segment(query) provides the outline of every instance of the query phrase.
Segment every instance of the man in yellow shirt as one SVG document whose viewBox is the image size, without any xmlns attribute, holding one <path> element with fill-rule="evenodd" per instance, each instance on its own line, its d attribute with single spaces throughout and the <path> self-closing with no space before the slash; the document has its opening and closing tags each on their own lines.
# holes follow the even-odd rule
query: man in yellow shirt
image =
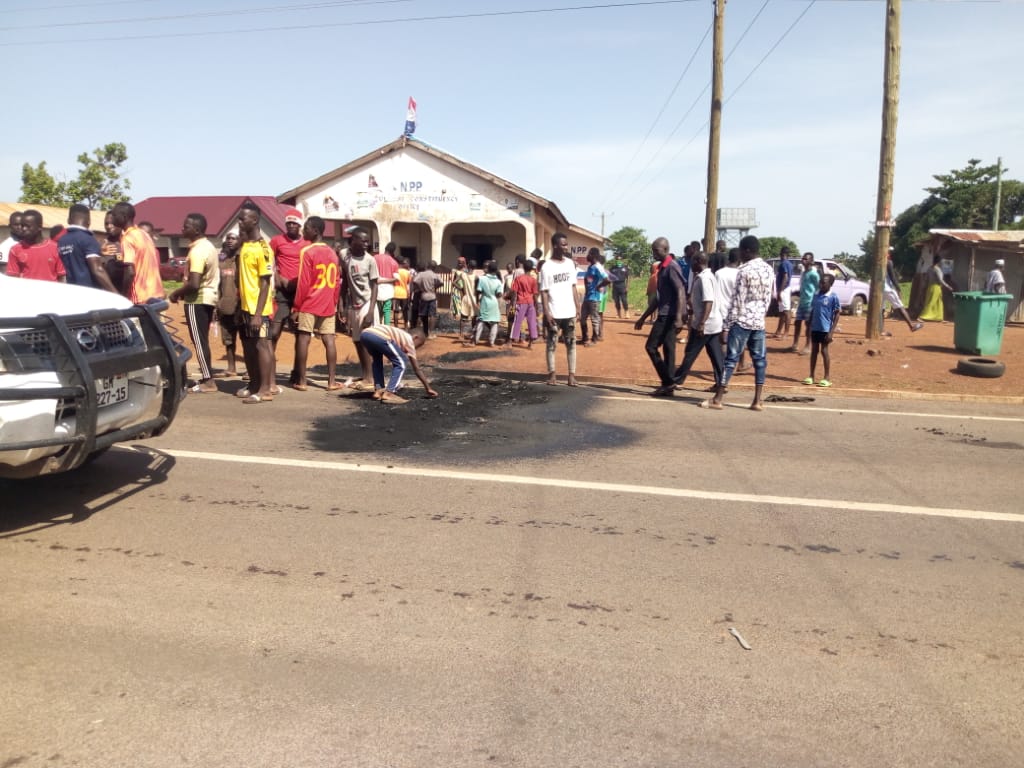
<svg viewBox="0 0 1024 768">
<path fill-rule="evenodd" d="M 276 364 L 270 334 L 270 321 L 274 311 L 272 288 L 274 269 L 273 254 L 268 243 L 262 238 L 259 226 L 260 212 L 256 205 L 248 201 L 242 205 L 238 220 L 241 245 L 239 249 L 237 274 L 242 321 L 240 328 L 245 361 L 251 385 L 237 393 L 247 405 L 273 400 L 273 396 L 280 391 L 275 384 Z"/>
<path fill-rule="evenodd" d="M 200 381 L 188 391 L 196 394 L 216 392 L 217 388 L 213 378 L 209 332 L 219 295 L 220 268 L 217 250 L 206 236 L 207 220 L 202 213 L 189 213 L 182 226 L 182 233 L 190 242 L 188 254 L 188 273 L 184 284 L 170 294 L 169 301 L 174 302 L 184 299 L 186 321 L 200 367 Z"/>
</svg>

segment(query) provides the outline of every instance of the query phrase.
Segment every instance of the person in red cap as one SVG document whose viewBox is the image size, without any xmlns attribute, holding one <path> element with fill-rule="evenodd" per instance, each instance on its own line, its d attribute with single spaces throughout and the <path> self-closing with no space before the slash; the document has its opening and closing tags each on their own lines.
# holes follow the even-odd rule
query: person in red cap
<svg viewBox="0 0 1024 768">
<path fill-rule="evenodd" d="M 292 312 L 301 251 L 312 243 L 302 237 L 303 218 L 300 211 L 293 207 L 285 211 L 285 233 L 274 236 L 270 241 L 275 263 L 275 297 L 276 309 L 271 321 L 270 334 L 276 357 L 276 346 L 284 327 Z M 290 376 L 290 383 L 295 385 L 298 375 L 297 360 L 294 360 Z"/>
</svg>

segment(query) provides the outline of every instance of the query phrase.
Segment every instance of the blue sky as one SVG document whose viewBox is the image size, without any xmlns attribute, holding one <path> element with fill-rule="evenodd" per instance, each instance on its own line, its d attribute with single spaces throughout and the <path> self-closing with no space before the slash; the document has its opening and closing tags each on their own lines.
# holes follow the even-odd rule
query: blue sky
<svg viewBox="0 0 1024 768">
<path fill-rule="evenodd" d="M 199 194 L 279 194 L 400 136 L 409 95 L 419 103 L 418 137 L 557 202 L 573 222 L 598 231 L 605 210 L 608 232 L 627 224 L 669 237 L 676 251 L 703 231 L 709 95 L 700 93 L 710 79 L 711 1 L 427 21 L 366 22 L 598 4 L 598 0 L 119 0 L 5 0 L 0 59 L 13 82 L 0 156 L 0 199 L 17 200 L 22 163 L 46 160 L 51 171 L 74 176 L 76 154 L 115 140 L 127 144 L 133 197 Z M 726 64 L 719 206 L 756 208 L 760 235 L 784 235 L 818 254 L 854 251 L 874 219 L 880 132 L 885 4 L 879 0 L 730 0 L 726 13 Z M 1020 97 L 1019 37 L 1024 28 L 1024 2 L 905 2 L 903 6 L 902 75 L 894 211 L 923 199 L 932 175 L 963 166 L 973 156 L 992 163 L 1001 155 L 1013 178 L 1024 178 L 1024 101 Z"/>
</svg>

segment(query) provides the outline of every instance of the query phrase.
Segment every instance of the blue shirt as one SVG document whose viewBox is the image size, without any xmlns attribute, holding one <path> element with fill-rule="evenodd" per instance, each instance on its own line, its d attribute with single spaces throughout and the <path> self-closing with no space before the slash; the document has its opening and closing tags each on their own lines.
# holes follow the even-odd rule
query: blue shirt
<svg viewBox="0 0 1024 768">
<path fill-rule="evenodd" d="M 778 265 L 776 275 L 776 285 L 777 291 L 781 292 L 782 290 L 787 289 L 791 281 L 793 274 L 793 263 L 787 258 L 783 257 Z"/>
<path fill-rule="evenodd" d="M 595 302 L 600 301 L 602 297 L 602 290 L 598 287 L 606 277 L 605 271 L 596 263 L 590 265 L 586 271 L 584 277 L 584 283 L 585 291 L 584 300 Z"/>
<path fill-rule="evenodd" d="M 92 256 L 98 258 L 100 254 L 100 245 L 90 231 L 76 225 L 69 225 L 57 242 L 58 251 L 64 265 L 67 283 L 88 287 L 97 287 L 87 262 L 87 257 Z"/>
<path fill-rule="evenodd" d="M 831 291 L 826 294 L 818 293 L 813 297 L 811 312 L 811 332 L 831 332 L 834 314 L 842 309 L 839 298 Z"/>
</svg>

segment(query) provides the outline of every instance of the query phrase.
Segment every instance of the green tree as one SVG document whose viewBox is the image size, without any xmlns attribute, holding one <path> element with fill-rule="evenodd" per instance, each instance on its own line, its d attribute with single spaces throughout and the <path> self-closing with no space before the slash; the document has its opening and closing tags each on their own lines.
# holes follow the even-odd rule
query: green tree
<svg viewBox="0 0 1024 768">
<path fill-rule="evenodd" d="M 785 237 L 777 236 L 766 236 L 758 238 L 760 246 L 760 254 L 762 258 L 766 259 L 779 257 L 782 248 L 787 246 L 790 250 L 790 258 L 795 259 L 799 259 L 801 253 L 795 243 L 791 240 Z"/>
<path fill-rule="evenodd" d="M 93 209 L 108 208 L 127 197 L 131 187 L 130 182 L 122 173 L 122 166 L 127 160 L 127 150 L 123 143 L 110 143 L 93 151 L 92 155 L 84 152 L 76 158 L 80 166 L 77 178 L 69 181 L 58 180 L 50 174 L 44 161 L 35 166 L 25 162 L 22 171 L 22 189 L 20 202 L 46 205 L 65 206 L 81 202 Z"/>
<path fill-rule="evenodd" d="M 36 167 L 26 162 L 22 170 L 22 189 L 19 202 L 43 205 L 58 206 L 65 205 L 67 192 L 65 183 L 56 180 L 46 169 L 46 162 L 42 161 Z"/>
<path fill-rule="evenodd" d="M 621 256 L 628 264 L 631 274 L 635 276 L 643 276 L 648 274 L 651 257 L 651 247 L 644 230 L 636 227 L 625 226 L 618 229 L 609 236 L 608 240 L 617 256 Z"/>
</svg>

